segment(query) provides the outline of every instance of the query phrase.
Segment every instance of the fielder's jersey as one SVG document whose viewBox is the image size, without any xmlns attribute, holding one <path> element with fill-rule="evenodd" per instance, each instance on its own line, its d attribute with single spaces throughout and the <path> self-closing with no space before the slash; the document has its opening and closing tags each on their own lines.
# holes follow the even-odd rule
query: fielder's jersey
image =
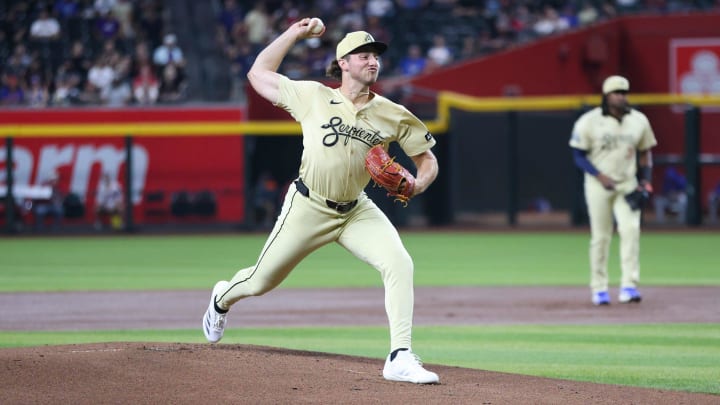
<svg viewBox="0 0 720 405">
<path fill-rule="evenodd" d="M 597 107 L 582 115 L 575 123 L 569 144 L 573 148 L 587 151 L 588 160 L 602 173 L 619 182 L 624 182 L 635 178 L 637 169 L 636 158 L 637 151 L 642 151 L 652 148 L 657 142 L 647 117 L 639 111 L 632 109 L 620 121 L 611 115 L 603 115 L 601 107 Z"/>
<path fill-rule="evenodd" d="M 365 157 L 368 150 L 378 144 L 384 144 L 386 150 L 390 142 L 396 141 L 408 156 L 415 156 L 429 150 L 436 142 L 423 122 L 402 106 L 376 94 L 368 103 L 358 110 L 340 91 L 313 81 L 294 81 L 283 76 L 279 83 L 280 96 L 276 105 L 288 111 L 296 121 L 301 123 L 303 135 L 303 150 L 299 175 L 310 189 L 326 198 L 336 201 L 355 201 L 371 179 L 365 168 Z"/>
</svg>

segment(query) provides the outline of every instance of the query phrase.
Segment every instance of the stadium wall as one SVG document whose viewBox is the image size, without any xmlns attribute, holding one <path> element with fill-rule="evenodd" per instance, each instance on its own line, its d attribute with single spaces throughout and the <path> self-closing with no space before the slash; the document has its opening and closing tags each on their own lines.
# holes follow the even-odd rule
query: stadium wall
<svg viewBox="0 0 720 405">
<path fill-rule="evenodd" d="M 53 172 L 59 174 L 61 191 L 77 194 L 86 209 L 79 221 L 91 222 L 94 218 L 95 195 L 102 173 L 108 173 L 124 185 L 128 184 L 126 165 L 127 138 L 122 136 L 110 136 L 99 129 L 93 134 L 92 127 L 132 125 L 147 123 L 168 127 L 202 123 L 238 122 L 243 119 L 242 111 L 234 108 L 178 108 L 148 109 L 98 109 L 18 110 L 5 111 L 0 116 L 0 125 L 47 125 L 50 137 L 17 137 L 13 138 L 14 184 L 39 185 Z M 246 162 L 244 137 L 239 134 L 232 136 L 203 133 L 201 128 L 195 134 L 144 136 L 128 133 L 132 140 L 132 212 L 135 223 L 209 222 L 240 223 L 245 220 Z M 6 138 L 0 141 L 0 183 L 7 184 L 7 161 Z M 9 138 L 16 134 L 1 134 Z"/>
</svg>

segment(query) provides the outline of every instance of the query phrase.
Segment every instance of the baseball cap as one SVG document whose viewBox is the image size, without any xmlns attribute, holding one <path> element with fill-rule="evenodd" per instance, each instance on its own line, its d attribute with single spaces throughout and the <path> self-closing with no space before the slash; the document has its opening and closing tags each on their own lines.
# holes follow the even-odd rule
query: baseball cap
<svg viewBox="0 0 720 405">
<path fill-rule="evenodd" d="M 612 92 L 621 91 L 629 92 L 629 83 L 628 79 L 618 75 L 614 75 L 605 79 L 603 83 L 602 90 L 603 94 L 607 94 Z"/>
<path fill-rule="evenodd" d="M 381 42 L 375 41 L 372 35 L 364 31 L 356 31 L 347 34 L 338 44 L 336 50 L 336 58 L 339 59 L 351 53 L 362 46 L 370 46 L 379 54 L 384 53 L 387 49 L 387 44 Z"/>
</svg>

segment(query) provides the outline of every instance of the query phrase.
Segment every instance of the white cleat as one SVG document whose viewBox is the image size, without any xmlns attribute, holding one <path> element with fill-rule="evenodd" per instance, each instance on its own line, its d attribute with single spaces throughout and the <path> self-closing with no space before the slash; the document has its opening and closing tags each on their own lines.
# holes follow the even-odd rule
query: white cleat
<svg viewBox="0 0 720 405">
<path fill-rule="evenodd" d="M 388 354 L 383 371 L 383 377 L 387 380 L 394 381 L 409 382 L 417 384 L 435 384 L 439 383 L 439 378 L 437 374 L 426 370 L 422 367 L 422 363 L 417 355 L 409 350 L 403 350 L 398 352 L 393 361 Z"/>
<path fill-rule="evenodd" d="M 212 343 L 216 343 L 222 339 L 226 325 L 226 321 L 227 313 L 218 313 L 215 309 L 215 300 L 219 291 L 226 290 L 229 284 L 227 281 L 220 281 L 215 284 L 212 292 L 210 302 L 203 319 L 203 330 L 207 340 Z"/>
</svg>

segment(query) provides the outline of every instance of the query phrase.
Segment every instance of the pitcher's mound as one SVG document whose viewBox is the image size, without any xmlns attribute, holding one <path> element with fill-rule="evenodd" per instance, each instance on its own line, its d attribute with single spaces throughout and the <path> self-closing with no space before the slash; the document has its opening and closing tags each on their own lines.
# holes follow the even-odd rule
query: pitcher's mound
<svg viewBox="0 0 720 405">
<path fill-rule="evenodd" d="M 440 385 L 419 385 L 386 381 L 381 377 L 383 360 L 245 345 L 231 345 L 148 343 L 107 343 L 8 349 L 0 350 L 0 390 L 5 404 L 52 403 L 85 404 L 112 403 L 151 404 L 246 403 L 324 403 L 331 404 L 406 403 L 429 404 L 658 404 L 718 404 L 718 396 L 577 382 L 426 364 L 427 368 L 438 373 L 441 379 Z"/>
</svg>

